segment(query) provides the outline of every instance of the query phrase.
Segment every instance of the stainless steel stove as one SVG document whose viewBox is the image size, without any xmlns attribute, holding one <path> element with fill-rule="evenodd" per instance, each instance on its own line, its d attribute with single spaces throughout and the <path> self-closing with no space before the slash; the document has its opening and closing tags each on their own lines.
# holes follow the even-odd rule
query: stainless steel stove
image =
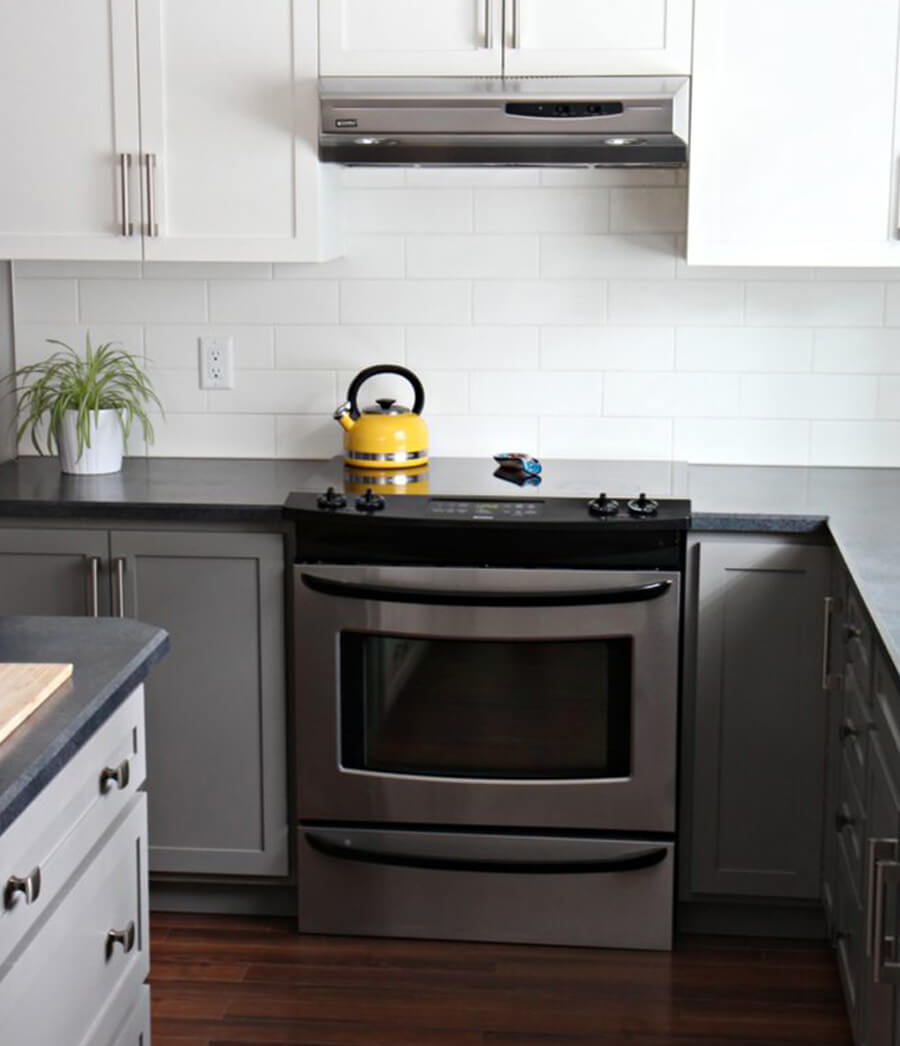
<svg viewBox="0 0 900 1046">
<path fill-rule="evenodd" d="M 391 496 L 353 480 L 290 496 L 286 506 L 298 529 L 294 597 L 297 704 L 299 926 L 302 931 L 656 948 L 671 947 L 675 837 L 676 734 L 682 568 L 691 505 L 685 500 L 599 491 L 592 497 L 550 497 L 550 485 L 502 494 L 440 490 Z"/>
</svg>

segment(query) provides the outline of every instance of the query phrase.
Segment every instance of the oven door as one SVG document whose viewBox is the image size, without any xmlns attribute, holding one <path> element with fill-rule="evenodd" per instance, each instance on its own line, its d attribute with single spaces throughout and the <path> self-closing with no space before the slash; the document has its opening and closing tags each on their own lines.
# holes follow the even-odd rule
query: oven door
<svg viewBox="0 0 900 1046">
<path fill-rule="evenodd" d="M 673 572 L 349 566 L 299 566 L 295 568 L 295 662 L 297 699 L 298 811 L 302 821 L 667 832 L 674 831 L 678 670 L 679 574 Z"/>
</svg>

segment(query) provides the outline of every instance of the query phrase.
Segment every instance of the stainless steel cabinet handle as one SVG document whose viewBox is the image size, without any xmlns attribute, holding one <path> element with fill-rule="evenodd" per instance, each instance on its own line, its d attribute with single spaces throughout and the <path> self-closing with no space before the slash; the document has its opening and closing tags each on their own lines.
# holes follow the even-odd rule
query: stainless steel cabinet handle
<svg viewBox="0 0 900 1046">
<path fill-rule="evenodd" d="M 827 691 L 833 688 L 834 680 L 830 673 L 831 651 L 830 647 L 831 621 L 834 610 L 834 598 L 829 596 L 824 598 L 823 623 L 823 637 L 821 683 L 822 690 Z"/>
<path fill-rule="evenodd" d="M 900 885 L 900 863 L 893 860 L 881 860 L 875 859 L 875 866 L 873 936 L 872 961 L 872 975 L 875 983 L 900 983 L 900 963 L 893 959 L 884 959 L 885 944 L 893 949 L 895 938 L 886 932 L 885 921 L 886 910 L 885 899 L 886 887 Z"/>
<path fill-rule="evenodd" d="M 114 616 L 122 618 L 125 616 L 124 604 L 124 585 L 125 563 L 124 557 L 116 557 L 113 561 L 114 583 L 113 596 L 114 608 Z"/>
<path fill-rule="evenodd" d="M 859 736 L 860 731 L 849 717 L 847 717 L 841 722 L 839 729 L 839 736 L 841 741 L 843 742 L 850 738 Z"/>
<path fill-rule="evenodd" d="M 484 48 L 489 50 L 493 48 L 492 2 L 492 0 L 484 0 L 483 13 L 485 22 L 483 38 L 484 42 Z"/>
<path fill-rule="evenodd" d="M 155 178 L 157 163 L 157 154 L 149 153 L 144 156 L 145 163 L 146 185 L 147 219 L 146 234 L 151 237 L 159 237 L 159 228 L 155 212 L 156 207 Z"/>
<path fill-rule="evenodd" d="M 100 557 L 87 556 L 89 593 L 88 602 L 88 612 L 90 616 L 99 617 L 99 577 L 101 562 Z"/>
<path fill-rule="evenodd" d="M 517 50 L 521 45 L 521 13 L 519 0 L 512 0 L 512 6 L 511 47 Z"/>
<path fill-rule="evenodd" d="M 130 218 L 129 174 L 133 157 L 128 153 L 119 154 L 121 209 L 122 220 L 121 231 L 122 237 L 131 237 L 134 233 L 134 225 Z"/>
<path fill-rule="evenodd" d="M 885 860 L 891 860 L 896 852 L 897 840 L 882 838 L 869 838 L 867 844 L 865 877 L 865 951 L 866 957 L 872 957 L 876 930 L 876 897 L 877 891 L 876 872 L 879 862 Z"/>
<path fill-rule="evenodd" d="M 101 771 L 100 778 L 100 787 L 101 793 L 105 793 L 111 790 L 112 783 L 114 784 L 121 790 L 128 786 L 130 778 L 130 767 L 128 758 L 120 763 L 117 767 L 106 767 Z"/>
<path fill-rule="evenodd" d="M 37 900 L 40 894 L 41 884 L 41 874 L 40 867 L 36 866 L 26 877 L 10 876 L 7 881 L 4 891 L 4 907 L 9 911 L 16 903 L 18 894 L 23 894 L 27 905 Z"/>
<path fill-rule="evenodd" d="M 111 958 L 116 944 L 121 944 L 124 953 L 128 953 L 133 949 L 135 941 L 135 925 L 134 921 L 130 921 L 122 930 L 110 929 L 106 935 L 105 948 L 106 961 L 108 962 Z"/>
</svg>

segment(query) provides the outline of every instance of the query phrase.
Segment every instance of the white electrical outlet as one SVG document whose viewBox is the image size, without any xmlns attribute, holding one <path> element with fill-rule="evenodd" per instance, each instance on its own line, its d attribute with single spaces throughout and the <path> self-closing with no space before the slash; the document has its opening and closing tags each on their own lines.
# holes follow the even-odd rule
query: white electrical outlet
<svg viewBox="0 0 900 1046">
<path fill-rule="evenodd" d="M 229 336 L 210 336 L 199 338 L 199 360 L 200 388 L 209 389 L 230 389 L 234 387 L 233 352 L 233 338 Z"/>
</svg>

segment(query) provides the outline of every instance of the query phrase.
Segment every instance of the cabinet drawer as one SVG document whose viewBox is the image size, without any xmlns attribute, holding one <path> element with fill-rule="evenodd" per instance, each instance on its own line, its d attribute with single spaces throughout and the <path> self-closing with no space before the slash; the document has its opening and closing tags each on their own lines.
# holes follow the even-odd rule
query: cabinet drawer
<svg viewBox="0 0 900 1046">
<path fill-rule="evenodd" d="M 36 926 L 0 966 L 0 1021 L 4 1042 L 37 1046 L 84 1046 L 113 1041 L 122 1014 L 109 1001 L 128 998 L 136 1001 L 149 969 L 148 950 L 146 871 L 146 796 L 137 795 L 98 842 L 55 898 Z"/>
<path fill-rule="evenodd" d="M 845 631 L 847 659 L 855 668 L 857 682 L 863 695 L 868 697 L 871 678 L 872 664 L 873 630 L 867 613 L 860 597 L 852 584 L 848 588 Z"/>
<path fill-rule="evenodd" d="M 838 967 L 851 1024 L 856 1032 L 855 1038 L 858 1042 L 862 984 L 861 977 L 863 969 L 865 944 L 864 931 L 864 911 L 851 877 L 852 873 L 844 858 L 843 846 L 839 846 L 837 881 L 837 921 L 835 939 Z"/>
<path fill-rule="evenodd" d="M 62 770 L 0 837 L 0 963 L 46 911 L 65 883 L 118 814 L 129 804 L 145 777 L 144 712 L 142 687 L 138 687 Z M 9 893 L 10 877 L 26 878 L 37 870 L 40 888 L 30 904 L 22 891 Z"/>
<path fill-rule="evenodd" d="M 866 777 L 866 769 L 868 758 L 868 738 L 871 721 L 866 706 L 867 702 L 858 685 L 855 667 L 849 662 L 845 670 L 841 721 L 839 726 L 842 772 L 844 767 L 849 775 L 860 803 L 865 813 Z"/>
<path fill-rule="evenodd" d="M 845 747 L 841 755 L 840 783 L 837 808 L 834 814 L 833 830 L 837 831 L 839 842 L 838 848 L 841 852 L 858 900 L 862 895 L 864 852 L 866 833 L 866 816 L 862 801 L 854 783 L 854 772 Z"/>
<path fill-rule="evenodd" d="M 113 1040 L 97 1038 L 90 1046 L 150 1046 L 150 1001 L 149 988 L 146 984 L 139 989 L 138 998 L 122 1025 L 115 1034 Z"/>
</svg>

